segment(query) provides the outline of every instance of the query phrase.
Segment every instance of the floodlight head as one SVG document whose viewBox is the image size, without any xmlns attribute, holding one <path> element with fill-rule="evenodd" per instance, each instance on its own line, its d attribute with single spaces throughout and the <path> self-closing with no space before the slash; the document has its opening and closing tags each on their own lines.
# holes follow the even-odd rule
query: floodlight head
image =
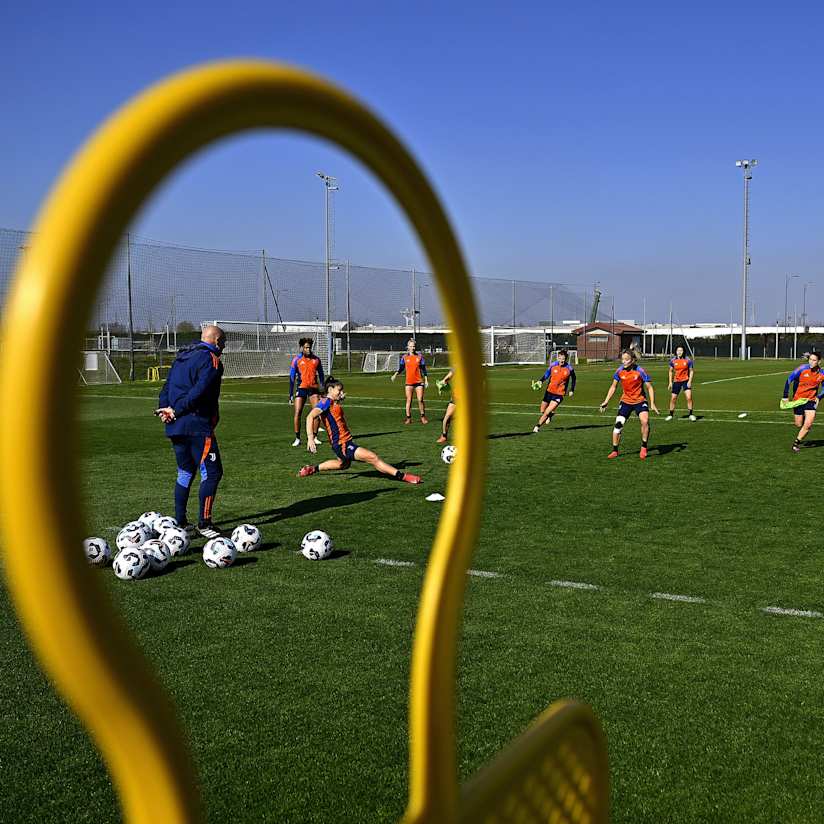
<svg viewBox="0 0 824 824">
<path fill-rule="evenodd" d="M 743 165 L 743 161 L 737 160 L 735 164 L 737 167 L 741 167 Z"/>
</svg>

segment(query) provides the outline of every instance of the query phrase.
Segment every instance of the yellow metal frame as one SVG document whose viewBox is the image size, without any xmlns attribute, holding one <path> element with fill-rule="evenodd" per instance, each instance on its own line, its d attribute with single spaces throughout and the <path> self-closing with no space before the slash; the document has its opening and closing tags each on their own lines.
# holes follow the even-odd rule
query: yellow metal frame
<svg viewBox="0 0 824 824">
<path fill-rule="evenodd" d="M 81 557 L 82 505 L 76 485 L 64 481 L 78 474 L 73 378 L 65 360 L 80 347 L 86 319 L 115 245 L 145 200 L 174 167 L 200 149 L 227 135 L 262 127 L 296 129 L 325 138 L 357 157 L 381 180 L 408 216 L 434 269 L 451 336 L 458 393 L 464 398 L 482 382 L 479 324 L 463 258 L 440 202 L 410 154 L 384 125 L 357 101 L 322 79 L 294 68 L 245 60 L 208 65 L 173 76 L 128 103 L 95 134 L 63 174 L 38 217 L 31 246 L 17 274 L 4 318 L 4 368 L 0 374 L 5 419 L 0 437 L 5 567 L 22 624 L 42 665 L 93 736 L 109 766 L 127 820 L 137 822 L 184 822 L 199 817 L 195 777 L 172 706 L 146 661 Z M 447 497 L 427 569 L 414 644 L 410 715 L 411 749 L 409 819 L 455 820 L 458 804 L 454 735 L 455 651 L 467 568 L 477 535 L 485 473 L 487 412 L 477 404 L 471 417 L 459 409 L 455 426 L 458 457 L 450 474 Z M 38 544 L 32 547 L 30 524 L 38 522 Z"/>
</svg>

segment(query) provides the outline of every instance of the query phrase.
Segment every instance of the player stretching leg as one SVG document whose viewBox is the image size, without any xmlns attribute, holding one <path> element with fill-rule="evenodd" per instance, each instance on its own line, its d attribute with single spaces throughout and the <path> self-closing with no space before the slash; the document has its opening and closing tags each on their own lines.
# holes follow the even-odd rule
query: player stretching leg
<svg viewBox="0 0 824 824">
<path fill-rule="evenodd" d="M 319 397 L 319 386 L 325 380 L 321 360 L 312 352 L 313 338 L 300 338 L 299 344 L 301 352 L 292 359 L 289 378 L 289 403 L 294 405 L 294 439 L 292 446 L 300 446 L 300 419 L 307 397 L 313 407 L 317 404 Z"/>
<path fill-rule="evenodd" d="M 437 443 L 442 444 L 447 442 L 449 429 L 455 409 L 455 396 L 454 389 L 449 385 L 454 375 L 454 370 L 450 369 L 449 371 L 441 381 L 436 382 L 439 393 L 447 386 L 450 386 L 452 393 L 446 408 L 444 416 L 442 420 L 442 431 L 441 436 L 437 439 Z"/>
<path fill-rule="evenodd" d="M 654 390 L 648 374 L 638 365 L 635 353 L 626 349 L 621 355 L 622 366 L 616 371 L 604 401 L 599 407 L 602 412 L 606 410 L 608 404 L 620 382 L 622 389 L 622 394 L 612 436 L 612 451 L 607 457 L 611 459 L 618 457 L 618 449 L 624 425 L 633 412 L 637 414 L 640 422 L 642 443 L 639 455 L 640 459 L 646 459 L 650 432 L 649 415 L 650 406 L 656 414 L 660 414 L 654 402 Z M 649 403 L 646 397 L 647 391 L 649 395 Z"/>
<path fill-rule="evenodd" d="M 678 397 L 681 391 L 685 393 L 690 421 L 697 421 L 694 411 L 692 392 L 692 385 L 694 373 L 694 365 L 692 360 L 685 357 L 685 348 L 679 345 L 675 351 L 675 356 L 669 361 L 668 388 L 671 392 L 671 396 L 667 421 L 672 421 Z"/>
<path fill-rule="evenodd" d="M 569 398 L 573 397 L 576 384 L 576 375 L 574 369 L 567 363 L 568 357 L 568 351 L 563 349 L 558 352 L 558 359 L 551 363 L 540 380 L 534 381 L 532 385 L 534 389 L 539 389 L 544 382 L 548 381 L 543 400 L 540 407 L 540 412 L 537 424 L 533 428 L 533 433 L 538 433 L 541 427 L 552 420 L 556 410 L 563 400 L 569 383 Z"/>
<path fill-rule="evenodd" d="M 816 416 L 818 400 L 824 393 L 819 394 L 819 389 L 824 381 L 824 375 L 820 368 L 821 354 L 816 351 L 810 353 L 808 360 L 808 365 L 799 367 L 790 374 L 785 383 L 783 395 L 783 401 L 787 401 L 791 385 L 794 390 L 793 401 L 807 401 L 793 406 L 795 425 L 799 430 L 792 446 L 794 452 L 799 452 L 803 441 L 811 429 Z"/>
<path fill-rule="evenodd" d="M 353 460 L 370 464 L 380 472 L 401 481 L 412 484 L 421 484 L 421 478 L 410 473 L 406 473 L 387 463 L 373 452 L 357 445 L 353 440 L 344 416 L 342 404 L 345 394 L 342 382 L 330 376 L 325 383 L 324 396 L 306 417 L 306 431 L 309 451 L 314 454 L 317 450 L 317 443 L 315 437 L 315 422 L 321 420 L 329 435 L 331 448 L 337 457 L 319 464 L 304 466 L 297 475 L 304 477 L 320 472 L 347 469 Z"/>
<path fill-rule="evenodd" d="M 398 375 L 405 372 L 406 381 L 405 386 L 406 403 L 405 408 L 405 424 L 411 424 L 411 407 L 413 392 L 417 397 L 421 424 L 428 424 L 425 410 L 424 391 L 428 386 L 428 378 L 425 358 L 416 352 L 416 342 L 413 338 L 407 342 L 407 353 L 400 357 L 397 371 L 390 377 L 393 382 Z"/>
<path fill-rule="evenodd" d="M 177 355 L 159 396 L 159 408 L 154 411 L 165 425 L 166 434 L 172 444 L 177 465 L 177 476 L 174 490 L 175 514 L 178 524 L 191 534 L 195 529 L 188 523 L 187 508 L 195 473 L 200 472 L 198 533 L 208 539 L 220 536 L 221 532 L 212 525 L 212 510 L 218 486 L 223 474 L 222 462 L 214 431 L 219 419 L 219 399 L 224 368 L 220 359 L 226 343 L 225 333 L 218 326 L 210 325 L 203 329 L 200 342 L 182 351 Z"/>
</svg>

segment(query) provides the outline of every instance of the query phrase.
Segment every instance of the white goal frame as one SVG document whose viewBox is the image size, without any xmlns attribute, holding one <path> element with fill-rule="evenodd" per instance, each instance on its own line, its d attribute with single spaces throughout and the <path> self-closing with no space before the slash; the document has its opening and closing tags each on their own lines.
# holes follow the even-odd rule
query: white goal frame
<svg viewBox="0 0 824 824">
<path fill-rule="evenodd" d="M 119 375 L 109 356 L 105 351 L 91 350 L 82 351 L 82 364 L 78 368 L 79 384 L 86 386 L 93 385 L 104 385 L 121 384 L 122 380 Z"/>
</svg>

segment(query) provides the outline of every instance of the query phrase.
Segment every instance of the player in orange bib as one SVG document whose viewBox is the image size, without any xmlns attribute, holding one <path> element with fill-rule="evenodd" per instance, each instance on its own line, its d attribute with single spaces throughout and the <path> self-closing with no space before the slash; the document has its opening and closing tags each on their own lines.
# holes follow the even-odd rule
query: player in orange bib
<svg viewBox="0 0 824 824">
<path fill-rule="evenodd" d="M 353 460 L 368 463 L 380 472 L 397 480 L 412 484 L 419 484 L 423 481 L 419 476 L 404 472 L 385 462 L 373 452 L 356 444 L 353 439 L 344 415 L 342 404 L 345 394 L 342 382 L 330 376 L 325 383 L 323 396 L 306 417 L 306 427 L 308 450 L 315 455 L 317 448 L 317 442 L 315 436 L 315 421 L 322 422 L 330 438 L 330 445 L 336 457 L 318 464 L 303 466 L 297 475 L 304 477 L 321 472 L 347 469 Z"/>
<path fill-rule="evenodd" d="M 660 414 L 654 402 L 654 392 L 650 376 L 638 365 L 635 351 L 626 350 L 621 353 L 622 366 L 614 373 L 613 380 L 605 398 L 600 407 L 601 412 L 606 410 L 609 401 L 620 383 L 623 391 L 612 435 L 612 451 L 607 457 L 611 459 L 618 457 L 618 449 L 624 425 L 629 417 L 634 413 L 638 415 L 641 426 L 642 443 L 639 455 L 640 459 L 646 459 L 650 432 L 649 413 L 650 406 L 656 414 Z M 649 395 L 649 402 L 646 396 L 647 391 Z"/>
<path fill-rule="evenodd" d="M 671 397 L 669 407 L 669 414 L 665 420 L 669 421 L 673 419 L 678 396 L 682 390 L 685 394 L 690 421 L 696 421 L 697 419 L 694 413 L 692 390 L 692 385 L 694 373 L 694 364 L 692 360 L 685 357 L 685 350 L 683 346 L 677 346 L 675 352 L 675 356 L 669 361 L 668 386 L 671 392 Z"/>
<path fill-rule="evenodd" d="M 321 361 L 312 351 L 313 339 L 306 337 L 299 340 L 300 352 L 292 359 L 289 378 L 289 404 L 294 403 L 294 439 L 292 446 L 300 446 L 300 418 L 307 398 L 313 407 L 317 404 L 319 397 L 319 386 L 324 382 L 324 374 Z M 317 434 L 317 425 L 315 430 Z"/>
<path fill-rule="evenodd" d="M 794 401 L 807 401 L 792 408 L 795 424 L 799 431 L 792 446 L 794 452 L 799 452 L 804 439 L 809 432 L 815 419 L 819 399 L 824 395 L 824 391 L 820 392 L 824 379 L 824 372 L 820 370 L 821 353 L 814 351 L 809 354 L 807 365 L 800 366 L 791 373 L 785 383 L 783 398 L 787 400 L 791 387 L 794 391 L 793 396 Z"/>
<path fill-rule="evenodd" d="M 568 397 L 572 398 L 576 385 L 576 375 L 573 367 L 568 364 L 568 351 L 563 349 L 558 352 L 557 360 L 550 363 L 540 381 L 536 380 L 532 385 L 538 390 L 541 384 L 547 382 L 546 390 L 540 408 L 540 412 L 538 420 L 532 431 L 538 433 L 541 427 L 551 421 L 558 407 L 567 395 L 567 386 L 569 386 Z"/>
<path fill-rule="evenodd" d="M 407 353 L 400 357 L 397 371 L 390 377 L 393 382 L 399 374 L 405 373 L 405 390 L 406 402 L 405 411 L 406 415 L 404 424 L 411 424 L 411 408 L 413 393 L 417 396 L 421 424 L 429 424 L 426 415 L 424 397 L 424 392 L 428 385 L 428 378 L 426 364 L 424 357 L 416 351 L 416 342 L 413 338 L 407 342 Z"/>
</svg>

